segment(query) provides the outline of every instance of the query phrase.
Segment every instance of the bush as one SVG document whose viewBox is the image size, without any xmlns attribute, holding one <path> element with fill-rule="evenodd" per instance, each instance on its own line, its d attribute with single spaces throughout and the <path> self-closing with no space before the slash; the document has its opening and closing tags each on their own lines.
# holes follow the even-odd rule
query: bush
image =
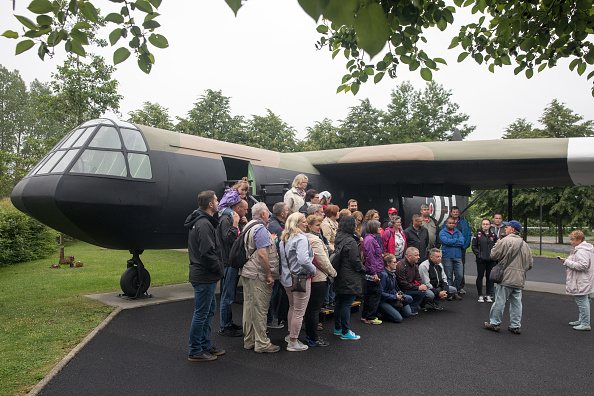
<svg viewBox="0 0 594 396">
<path fill-rule="evenodd" d="M 14 207 L 8 198 L 6 198 L 0 201 L 0 265 L 8 265 L 43 258 L 57 251 L 58 246 L 56 243 L 57 232 L 19 211 Z"/>
</svg>

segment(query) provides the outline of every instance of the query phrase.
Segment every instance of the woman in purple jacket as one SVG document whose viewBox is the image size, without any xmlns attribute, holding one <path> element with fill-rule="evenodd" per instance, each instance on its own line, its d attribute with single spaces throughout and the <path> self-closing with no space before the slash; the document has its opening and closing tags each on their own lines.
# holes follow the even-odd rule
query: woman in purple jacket
<svg viewBox="0 0 594 396">
<path fill-rule="evenodd" d="M 378 274 L 384 270 L 382 254 L 382 249 L 376 237 L 380 231 L 380 221 L 372 220 L 366 223 L 366 235 L 363 242 L 362 252 L 365 258 L 365 289 L 362 313 L 362 320 L 368 324 L 380 324 L 383 322 L 377 318 L 377 312 L 381 298 L 381 292 L 382 292 L 380 280 Z"/>
</svg>

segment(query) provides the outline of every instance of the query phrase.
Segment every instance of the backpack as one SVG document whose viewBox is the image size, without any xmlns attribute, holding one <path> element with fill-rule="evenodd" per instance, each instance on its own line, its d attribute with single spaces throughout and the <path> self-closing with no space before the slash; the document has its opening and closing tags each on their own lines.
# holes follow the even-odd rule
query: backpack
<svg viewBox="0 0 594 396">
<path fill-rule="evenodd" d="M 250 229 L 257 225 L 261 225 L 260 223 L 255 222 L 245 228 L 239 235 L 231 247 L 229 255 L 229 264 L 232 268 L 241 269 L 249 259 L 246 253 L 245 236 Z"/>
</svg>

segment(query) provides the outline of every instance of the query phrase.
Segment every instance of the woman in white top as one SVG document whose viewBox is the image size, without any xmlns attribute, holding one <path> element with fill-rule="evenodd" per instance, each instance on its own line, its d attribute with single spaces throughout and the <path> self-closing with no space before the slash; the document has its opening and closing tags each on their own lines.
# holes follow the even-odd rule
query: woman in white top
<svg viewBox="0 0 594 396">
<path fill-rule="evenodd" d="M 308 179 L 306 175 L 302 174 L 298 174 L 294 179 L 292 184 L 292 188 L 285 193 L 283 202 L 294 212 L 298 212 L 301 207 L 305 204 L 305 191 L 307 187 Z"/>
</svg>

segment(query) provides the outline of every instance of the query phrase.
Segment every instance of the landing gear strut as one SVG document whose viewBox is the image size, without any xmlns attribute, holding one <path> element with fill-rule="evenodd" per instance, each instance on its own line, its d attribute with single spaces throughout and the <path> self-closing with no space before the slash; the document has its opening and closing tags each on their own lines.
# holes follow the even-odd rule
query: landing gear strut
<svg viewBox="0 0 594 396">
<path fill-rule="evenodd" d="M 127 268 L 122 275 L 120 281 L 120 285 L 123 292 L 127 297 L 136 298 L 148 297 L 147 291 L 151 282 L 150 273 L 145 269 L 143 264 L 139 257 L 143 250 L 130 250 L 130 253 L 133 255 L 131 259 L 127 261 Z"/>
</svg>

